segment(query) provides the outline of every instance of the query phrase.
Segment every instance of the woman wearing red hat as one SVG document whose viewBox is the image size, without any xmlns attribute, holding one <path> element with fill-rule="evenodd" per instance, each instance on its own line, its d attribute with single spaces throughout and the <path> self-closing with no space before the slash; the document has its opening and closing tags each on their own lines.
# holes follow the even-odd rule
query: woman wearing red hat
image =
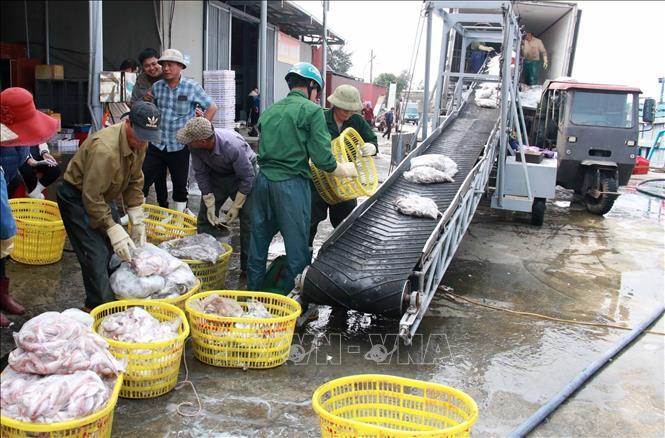
<svg viewBox="0 0 665 438">
<path fill-rule="evenodd" d="M 2 125 L 2 134 L 0 146 L 14 149 L 14 154 L 20 154 L 13 147 L 21 145 L 27 145 L 43 143 L 54 135 L 57 130 L 57 121 L 50 117 L 36 110 L 31 93 L 22 88 L 12 87 L 0 92 L 0 121 Z M 23 306 L 13 300 L 9 291 L 9 281 L 5 273 L 5 260 L 11 253 L 13 246 L 13 237 L 16 233 L 16 225 L 8 204 L 7 184 L 15 176 L 16 170 L 15 168 L 12 175 L 2 173 L 0 180 L 0 308 L 12 314 L 22 314 L 26 311 Z M 5 327 L 10 326 L 10 320 L 0 313 L 0 326 Z M 3 157 L 10 156 L 0 149 Z"/>
</svg>

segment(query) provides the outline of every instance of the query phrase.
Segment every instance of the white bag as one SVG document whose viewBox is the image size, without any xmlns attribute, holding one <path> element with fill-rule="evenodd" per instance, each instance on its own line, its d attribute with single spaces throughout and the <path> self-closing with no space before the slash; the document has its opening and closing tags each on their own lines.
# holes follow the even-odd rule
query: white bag
<svg viewBox="0 0 665 438">
<path fill-rule="evenodd" d="M 416 195 L 406 195 L 395 200 L 394 205 L 399 212 L 406 215 L 420 217 L 426 217 L 436 219 L 440 213 L 436 204 L 432 199 Z"/>
</svg>

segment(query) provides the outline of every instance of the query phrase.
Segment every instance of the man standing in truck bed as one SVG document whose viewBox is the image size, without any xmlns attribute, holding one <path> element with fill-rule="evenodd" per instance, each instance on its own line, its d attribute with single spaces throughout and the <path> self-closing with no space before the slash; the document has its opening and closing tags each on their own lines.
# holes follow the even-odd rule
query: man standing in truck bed
<svg viewBox="0 0 665 438">
<path fill-rule="evenodd" d="M 533 36 L 532 32 L 526 32 L 526 34 L 522 44 L 522 55 L 524 59 L 524 77 L 526 85 L 530 86 L 539 84 L 540 62 L 540 56 L 542 53 L 543 59 L 543 68 L 548 69 L 548 57 L 547 52 L 543 44 L 542 40 Z"/>
</svg>

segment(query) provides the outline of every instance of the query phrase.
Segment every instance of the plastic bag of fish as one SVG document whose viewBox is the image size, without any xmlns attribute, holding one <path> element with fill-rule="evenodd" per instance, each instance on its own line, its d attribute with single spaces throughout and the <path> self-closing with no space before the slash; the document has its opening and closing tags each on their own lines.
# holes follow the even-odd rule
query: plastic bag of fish
<svg viewBox="0 0 665 438">
<path fill-rule="evenodd" d="M 54 312 L 46 312 L 39 315 L 26 322 L 18 333 L 14 333 L 14 338 L 17 348 L 9 354 L 8 362 L 12 369 L 18 372 L 44 375 L 59 374 L 71 374 L 78 371 L 91 370 L 102 376 L 116 376 L 125 368 L 108 350 L 108 343 L 102 338 L 91 330 L 93 318 L 77 309 L 71 309 L 62 313 Z M 83 321 L 85 316 L 71 316 L 77 312 L 90 318 L 89 324 Z"/>
<path fill-rule="evenodd" d="M 116 296 L 124 298 L 159 299 L 174 298 L 186 293 L 196 284 L 196 278 L 187 264 L 173 256 L 166 251 L 148 243 L 132 250 L 132 259 L 130 263 L 124 262 L 111 274 L 110 279 L 111 288 Z"/>
<path fill-rule="evenodd" d="M 199 312 L 224 317 L 266 319 L 274 318 L 273 316 L 266 308 L 264 304 L 255 299 L 250 299 L 244 302 L 246 309 L 237 301 L 231 298 L 225 297 L 215 294 L 210 294 L 202 299 L 191 301 L 189 305 L 195 310 Z M 228 336 L 232 333 L 233 336 L 239 338 L 271 337 L 275 336 L 274 328 L 275 324 L 268 322 L 266 324 L 253 322 L 240 322 L 230 323 L 223 322 L 216 327 L 213 334 L 220 336 Z"/>
<path fill-rule="evenodd" d="M 436 204 L 432 199 L 416 195 L 406 195 L 397 198 L 394 202 L 394 206 L 400 213 L 411 216 L 437 219 L 440 213 Z"/>
<path fill-rule="evenodd" d="M 410 170 L 405 172 L 403 176 L 407 181 L 422 184 L 427 184 L 449 182 L 454 182 L 453 177 L 458 173 L 458 167 L 455 161 L 445 155 L 439 154 L 425 154 L 411 159 L 410 164 Z"/>
<path fill-rule="evenodd" d="M 49 423 L 66 421 L 84 417 L 93 414 L 105 406 L 111 395 L 115 379 L 103 379 L 92 371 L 78 371 L 72 374 L 57 374 L 46 376 L 18 373 L 9 368 L 2 373 L 2 382 L 0 386 L 0 401 L 3 415 L 22 421 L 36 423 Z"/>
<path fill-rule="evenodd" d="M 160 321 L 143 308 L 136 306 L 121 312 L 115 313 L 104 318 L 98 328 L 99 335 L 116 341 L 132 343 L 146 343 L 157 342 L 176 338 L 182 321 L 179 316 L 169 321 Z"/>
<path fill-rule="evenodd" d="M 93 318 L 77 309 L 69 309 L 63 312 L 45 312 L 26 322 L 18 333 L 13 333 L 17 348 L 9 354 L 9 365 L 0 376 L 0 406 L 3 415 L 22 421 L 36 423 L 49 423 L 66 421 L 91 415 L 106 406 L 118 376 L 125 369 L 125 365 L 112 356 L 108 349 L 108 343 L 92 331 Z"/>
<path fill-rule="evenodd" d="M 216 262 L 221 255 L 225 252 L 224 248 L 221 243 L 212 236 L 208 234 L 203 233 L 163 242 L 158 247 L 165 250 L 173 256 L 181 259 L 202 261 L 212 263 Z"/>
</svg>

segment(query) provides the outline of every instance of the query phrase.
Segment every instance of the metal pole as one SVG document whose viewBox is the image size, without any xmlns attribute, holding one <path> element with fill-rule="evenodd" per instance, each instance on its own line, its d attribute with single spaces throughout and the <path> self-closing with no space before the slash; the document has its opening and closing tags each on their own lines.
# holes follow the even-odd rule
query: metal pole
<svg viewBox="0 0 665 438">
<path fill-rule="evenodd" d="M 49 23 L 49 1 L 47 0 L 45 2 L 45 56 L 46 64 L 50 64 L 50 46 Z"/>
<path fill-rule="evenodd" d="M 261 3 L 260 26 L 260 48 L 259 71 L 259 91 L 262 95 L 260 102 L 260 111 L 262 114 L 266 106 L 267 82 L 267 0 L 262 0 Z"/>
<path fill-rule="evenodd" d="M 499 207 L 503 206 L 504 176 L 506 153 L 506 149 L 508 145 L 509 124 L 508 113 L 508 102 L 510 74 L 512 51 L 512 39 L 511 24 L 508 16 L 508 12 L 504 10 L 504 21 L 503 25 L 504 31 L 504 37 L 502 47 L 502 56 L 501 95 L 500 117 L 499 148 L 499 157 L 497 167 L 497 175 L 496 202 Z"/>
<path fill-rule="evenodd" d="M 373 83 L 373 61 L 374 57 L 373 53 L 373 49 L 371 49 L 370 60 L 370 83 Z M 662 99 L 662 89 L 661 91 L 661 101 Z"/>
<path fill-rule="evenodd" d="M 444 10 L 443 15 L 443 31 L 439 64 L 439 68 L 437 72 L 438 76 L 437 81 L 439 85 L 444 84 L 443 76 L 445 68 L 448 49 L 448 45 L 449 29 L 446 18 L 447 14 Z M 442 94 L 445 91 L 443 86 L 440 86 L 435 96 L 435 103 L 432 118 L 432 126 L 433 130 L 437 128 L 439 124 L 441 106 Z"/>
<path fill-rule="evenodd" d="M 89 78 L 89 109 L 91 114 L 93 125 L 93 130 L 97 130 L 102 129 L 102 107 L 99 99 L 100 91 L 99 76 L 103 68 L 103 37 L 102 2 L 94 0 L 89 0 L 88 4 L 89 10 L 89 24 L 90 28 L 89 41 L 90 56 L 89 65 L 90 69 Z"/>
<path fill-rule="evenodd" d="M 432 33 L 432 4 L 428 2 L 428 6 L 426 11 L 427 21 L 426 43 L 425 64 L 425 72 L 424 81 L 423 100 L 422 137 L 423 140 L 428 136 L 428 122 L 429 100 L 430 74 L 431 53 Z"/>
<path fill-rule="evenodd" d="M 327 40 L 327 13 L 329 5 L 328 0 L 323 0 L 323 31 L 322 52 L 323 50 L 322 59 L 322 68 L 321 72 L 322 78 L 324 82 L 324 86 L 320 94 L 320 103 L 322 107 L 325 107 L 326 97 L 326 90 L 325 86 L 327 70 L 327 51 L 328 47 Z"/>
<path fill-rule="evenodd" d="M 27 57 L 29 60 L 30 56 L 30 49 L 29 34 L 28 15 L 27 0 L 24 0 L 24 5 L 25 23 L 25 27 L 26 47 L 26 51 Z"/>
</svg>

